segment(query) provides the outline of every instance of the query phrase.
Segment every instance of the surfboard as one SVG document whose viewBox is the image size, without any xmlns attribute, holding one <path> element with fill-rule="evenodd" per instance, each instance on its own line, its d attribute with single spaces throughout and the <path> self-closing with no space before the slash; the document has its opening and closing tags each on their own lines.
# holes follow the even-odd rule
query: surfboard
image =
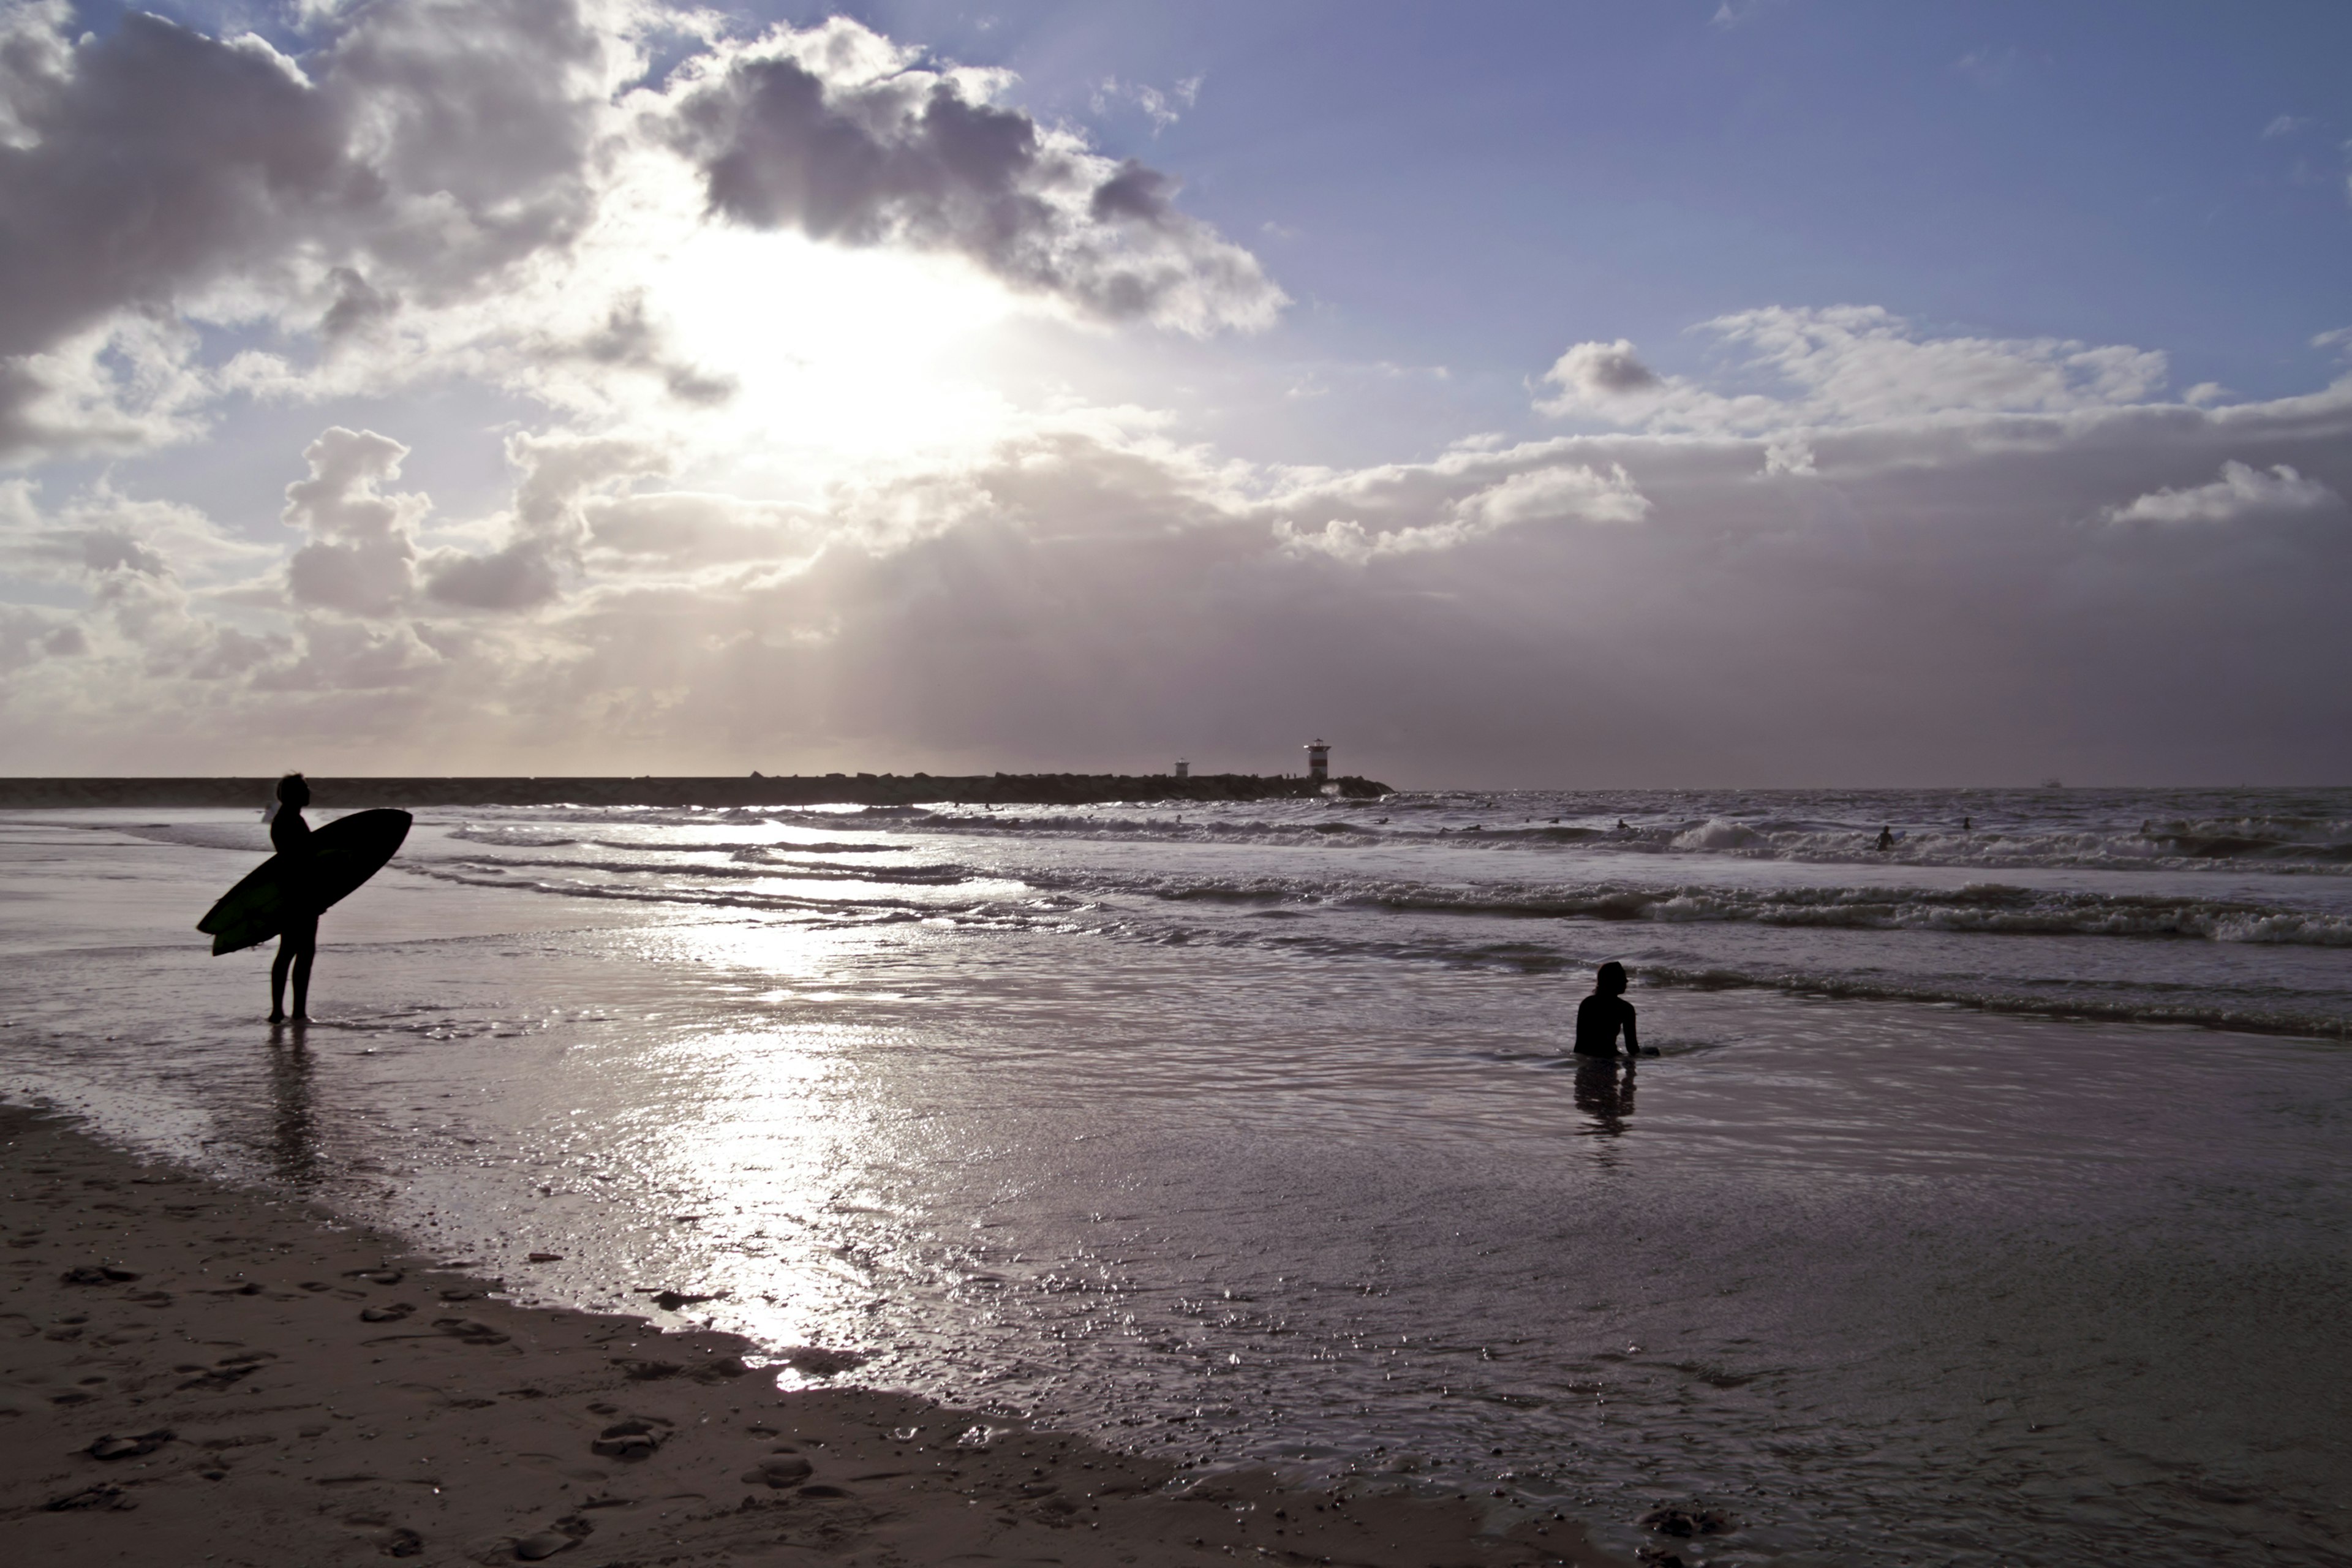
<svg viewBox="0 0 2352 1568">
<path fill-rule="evenodd" d="M 401 846 L 413 819 L 408 812 L 379 807 L 352 814 L 319 826 L 310 837 L 308 900 L 320 910 L 331 906 L 363 884 L 389 861 Z M 218 900 L 195 928 L 213 938 L 212 953 L 216 956 L 249 947 L 280 934 L 294 895 L 286 857 L 275 854 Z"/>
</svg>

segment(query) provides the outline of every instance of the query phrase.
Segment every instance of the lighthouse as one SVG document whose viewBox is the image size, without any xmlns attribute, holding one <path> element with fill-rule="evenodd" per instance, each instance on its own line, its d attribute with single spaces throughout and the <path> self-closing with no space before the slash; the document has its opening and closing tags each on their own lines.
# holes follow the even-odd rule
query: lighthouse
<svg viewBox="0 0 2352 1568">
<path fill-rule="evenodd" d="M 1328 765 L 1329 743 L 1318 738 L 1306 744 L 1304 748 L 1308 754 L 1308 772 L 1310 781 L 1320 785 L 1328 779 Z"/>
</svg>

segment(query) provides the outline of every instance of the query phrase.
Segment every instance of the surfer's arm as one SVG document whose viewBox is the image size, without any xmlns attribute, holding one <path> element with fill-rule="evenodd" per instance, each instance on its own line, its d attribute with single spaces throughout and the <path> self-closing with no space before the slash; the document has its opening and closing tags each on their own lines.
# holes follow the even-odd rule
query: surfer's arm
<svg viewBox="0 0 2352 1568">
<path fill-rule="evenodd" d="M 1625 1049 L 1629 1058 L 1638 1058 L 1641 1054 L 1637 1036 L 1635 1009 L 1630 1005 L 1621 1004 L 1622 1010 L 1622 1023 Z"/>
</svg>

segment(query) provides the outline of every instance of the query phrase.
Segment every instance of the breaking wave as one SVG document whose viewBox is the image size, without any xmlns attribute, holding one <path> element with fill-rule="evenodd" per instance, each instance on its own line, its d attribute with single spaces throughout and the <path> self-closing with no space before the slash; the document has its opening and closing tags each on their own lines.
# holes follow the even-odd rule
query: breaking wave
<svg viewBox="0 0 2352 1568">
<path fill-rule="evenodd" d="M 1181 876 L 1117 878 L 1093 873 L 1065 878 L 1032 876 L 1037 884 L 1095 893 L 1126 893 L 1174 902 L 1319 906 L 1527 919 L 1757 923 L 1777 926 L 2012 934 L 2189 939 L 2352 948 L 2352 917 L 2243 901 L 2158 896 L 2136 897 L 1974 882 L 1955 889 L 1682 886 L 1486 884 L 1465 886 L 1344 879 L 1313 879 L 1272 876 L 1234 879 Z"/>
</svg>

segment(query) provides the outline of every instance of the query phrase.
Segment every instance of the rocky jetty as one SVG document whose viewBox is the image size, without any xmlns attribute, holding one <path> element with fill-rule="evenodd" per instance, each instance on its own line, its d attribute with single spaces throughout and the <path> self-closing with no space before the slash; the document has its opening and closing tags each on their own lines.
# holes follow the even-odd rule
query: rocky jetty
<svg viewBox="0 0 2352 1568">
<path fill-rule="evenodd" d="M 1321 783 L 1305 777 L 1213 774 L 1191 776 L 1002 773 L 978 775 L 857 774 L 720 777 L 310 777 L 314 796 L 321 809 L 560 805 L 730 807 L 958 804 L 1080 805 L 1120 801 L 1256 801 L 1334 795 L 1349 799 L 1374 799 L 1394 792 L 1380 782 L 1351 775 Z M 0 809 L 142 807 L 260 807 L 272 799 L 276 779 L 246 777 L 147 778 L 0 778 Z"/>
</svg>

